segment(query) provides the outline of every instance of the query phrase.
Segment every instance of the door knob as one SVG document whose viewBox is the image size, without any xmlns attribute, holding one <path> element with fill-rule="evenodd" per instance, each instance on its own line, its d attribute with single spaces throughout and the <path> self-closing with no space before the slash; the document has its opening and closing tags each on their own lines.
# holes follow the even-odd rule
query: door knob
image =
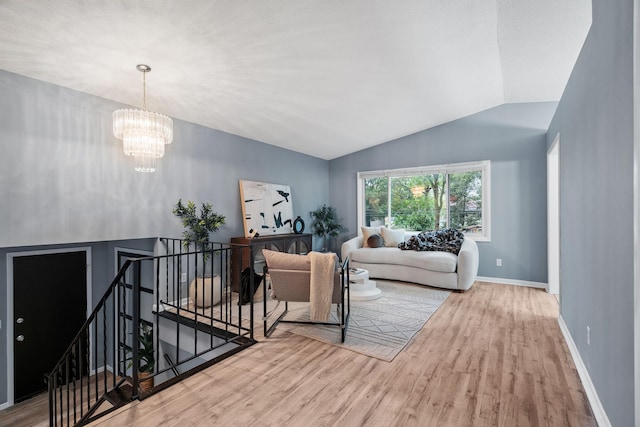
<svg viewBox="0 0 640 427">
<path fill-rule="evenodd" d="M 25 338 L 24 335 L 20 335 L 16 337 L 16 340 L 20 342 L 24 341 Z"/>
<path fill-rule="evenodd" d="M 24 321 L 24 319 L 20 317 L 16 319 L 16 323 L 18 324 L 22 324 Z"/>
</svg>

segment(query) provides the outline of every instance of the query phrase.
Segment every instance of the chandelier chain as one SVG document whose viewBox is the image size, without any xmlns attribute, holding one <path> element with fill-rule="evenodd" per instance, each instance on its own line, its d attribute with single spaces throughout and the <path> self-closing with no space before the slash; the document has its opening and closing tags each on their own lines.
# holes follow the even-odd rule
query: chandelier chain
<svg viewBox="0 0 640 427">
<path fill-rule="evenodd" d="M 146 105 L 146 72 L 143 72 L 143 110 L 147 110 Z"/>
</svg>

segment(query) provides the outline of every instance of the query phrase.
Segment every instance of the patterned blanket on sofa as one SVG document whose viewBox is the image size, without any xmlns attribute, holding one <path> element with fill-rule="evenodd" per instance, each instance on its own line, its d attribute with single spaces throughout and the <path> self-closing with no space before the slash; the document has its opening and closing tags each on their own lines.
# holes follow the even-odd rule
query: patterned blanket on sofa
<svg viewBox="0 0 640 427">
<path fill-rule="evenodd" d="M 456 255 L 459 253 L 464 237 L 463 233 L 453 228 L 446 228 L 444 229 L 426 232 L 422 232 L 412 237 L 408 240 L 399 244 L 398 247 L 403 250 L 430 251 L 443 251 L 452 253 Z"/>
</svg>

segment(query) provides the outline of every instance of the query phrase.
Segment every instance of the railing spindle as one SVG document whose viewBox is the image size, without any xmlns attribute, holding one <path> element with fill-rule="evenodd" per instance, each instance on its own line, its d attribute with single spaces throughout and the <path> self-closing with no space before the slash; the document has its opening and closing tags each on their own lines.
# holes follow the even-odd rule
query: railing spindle
<svg viewBox="0 0 640 427">
<path fill-rule="evenodd" d="M 60 407 L 60 425 L 63 426 L 64 424 L 63 416 L 64 412 L 63 391 L 63 385 L 61 384 L 58 387 L 59 391 Z M 60 379 L 60 383 L 63 383 L 62 382 L 62 373 L 59 369 L 58 374 Z M 62 370 L 62 367 L 58 368 Z"/>
<path fill-rule="evenodd" d="M 116 317 L 117 313 L 116 308 L 116 302 L 115 297 L 111 303 L 111 316 L 112 325 L 111 329 L 112 337 L 112 343 L 111 347 L 112 351 L 112 388 L 116 388 L 117 380 L 118 363 L 117 352 L 118 346 L 116 345 L 117 335 Z"/>
<path fill-rule="evenodd" d="M 72 370 L 73 392 L 73 404 L 74 424 L 78 423 L 77 422 L 76 403 L 76 379 L 77 371 L 76 373 L 77 357 L 77 348 L 74 347 L 75 351 L 72 351 Z"/>
<path fill-rule="evenodd" d="M 80 417 L 84 416 L 84 402 L 83 398 L 84 378 L 84 362 L 83 364 L 84 358 L 83 341 L 82 339 L 78 341 L 78 346 L 79 350 L 78 351 L 80 355 L 79 363 L 80 379 L 80 388 L 79 386 L 80 392 Z"/>
<path fill-rule="evenodd" d="M 98 322 L 93 323 L 94 327 L 93 342 L 94 342 L 93 355 L 93 374 L 95 386 L 95 400 L 97 403 L 99 391 L 98 380 L 98 374 L 97 370 L 98 362 L 97 358 L 98 352 Z"/>
<path fill-rule="evenodd" d="M 107 343 L 107 312 L 105 307 L 101 310 L 102 312 L 103 324 L 102 329 L 103 347 L 102 351 L 103 355 L 103 367 L 102 365 L 103 373 L 103 378 L 104 394 L 107 394 L 108 390 L 108 383 L 107 360 L 107 356 L 108 352 Z"/>
<path fill-rule="evenodd" d="M 65 363 L 65 381 L 66 395 L 67 417 L 67 426 L 71 425 L 70 424 L 69 422 L 70 420 L 69 412 L 70 410 L 70 401 L 69 380 L 69 374 L 70 368 L 69 361 L 69 357 L 68 354 Z"/>
</svg>

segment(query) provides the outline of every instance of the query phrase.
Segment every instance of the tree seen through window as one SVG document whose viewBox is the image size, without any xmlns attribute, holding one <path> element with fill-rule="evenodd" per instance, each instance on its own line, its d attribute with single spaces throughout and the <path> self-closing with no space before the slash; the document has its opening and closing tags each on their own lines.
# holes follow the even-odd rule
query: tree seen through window
<svg viewBox="0 0 640 427">
<path fill-rule="evenodd" d="M 386 225 L 392 228 L 402 228 L 414 231 L 436 230 L 446 227 L 452 227 L 468 233 L 482 233 L 482 169 L 473 171 L 408 175 L 410 176 L 381 176 L 364 179 L 365 225 Z"/>
</svg>

